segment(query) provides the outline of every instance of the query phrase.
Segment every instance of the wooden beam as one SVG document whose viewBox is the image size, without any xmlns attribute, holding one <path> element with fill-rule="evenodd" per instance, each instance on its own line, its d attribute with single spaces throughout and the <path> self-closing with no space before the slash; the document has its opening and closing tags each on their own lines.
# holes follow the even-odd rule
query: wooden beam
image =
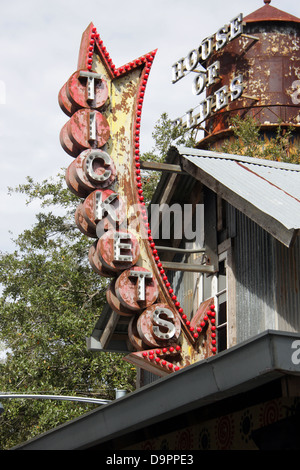
<svg viewBox="0 0 300 470">
<path fill-rule="evenodd" d="M 157 162 L 148 162 L 140 161 L 141 166 L 140 168 L 144 170 L 157 171 L 162 171 L 171 173 L 182 174 L 187 174 L 182 169 L 180 165 L 172 164 Z"/>
<path fill-rule="evenodd" d="M 214 273 L 216 270 L 214 266 L 210 265 L 190 264 L 186 263 L 174 262 L 167 262 L 161 261 L 164 269 L 167 270 L 183 271 L 190 272 Z"/>
<path fill-rule="evenodd" d="M 104 350 L 106 348 L 113 334 L 117 324 L 120 317 L 121 316 L 113 311 L 112 312 L 110 318 L 107 323 L 100 338 L 100 342 Z"/>
<path fill-rule="evenodd" d="M 193 249 L 183 249 L 172 246 L 161 246 L 157 245 L 156 248 L 158 251 L 165 252 L 172 252 L 178 254 L 176 253 L 187 254 L 185 255 L 196 253 L 205 253 L 205 248 Z"/>
</svg>

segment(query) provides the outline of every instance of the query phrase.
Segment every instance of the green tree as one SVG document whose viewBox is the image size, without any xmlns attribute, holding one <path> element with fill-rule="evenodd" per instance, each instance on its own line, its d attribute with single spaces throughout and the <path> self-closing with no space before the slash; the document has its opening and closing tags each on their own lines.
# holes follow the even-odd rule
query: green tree
<svg viewBox="0 0 300 470">
<path fill-rule="evenodd" d="M 96 354 L 87 351 L 85 339 L 92 330 L 105 302 L 107 281 L 92 271 L 87 258 L 91 240 L 80 232 L 74 222 L 74 212 L 79 200 L 66 188 L 63 172 L 55 180 L 36 183 L 28 177 L 26 183 L 13 190 L 26 195 L 28 203 L 36 199 L 40 199 L 42 208 L 36 217 L 36 223 L 16 238 L 14 253 L 0 253 L 0 281 L 2 285 L 0 325 L 0 339 L 7 347 L 7 355 L 0 365 L 0 392 L 61 395 L 80 395 L 114 399 L 114 388 L 124 388 L 129 391 L 135 389 L 135 370 L 118 355 L 110 353 Z M 78 416 L 100 405 L 76 402 L 3 399 L 5 411 L 0 420 L 0 448 L 6 449 Z"/>
<path fill-rule="evenodd" d="M 40 201 L 41 209 L 32 228 L 26 230 L 15 239 L 15 251 L 11 253 L 0 253 L 0 282 L 2 289 L 0 296 L 0 344 L 4 344 L 7 349 L 6 359 L 0 362 L 0 392 L 68 395 L 82 395 L 114 399 L 114 388 L 124 388 L 129 391 L 135 389 L 135 370 L 117 354 L 93 354 L 86 350 L 85 338 L 92 331 L 104 305 L 107 280 L 93 272 L 88 261 L 88 253 L 92 240 L 80 233 L 74 222 L 74 212 L 80 200 L 66 188 L 63 170 L 55 179 L 36 182 L 29 176 L 25 183 L 10 191 L 24 194 L 28 204 L 36 200 Z M 75 402 L 3 399 L 5 411 L 0 418 L 0 449 L 8 449 L 54 427 L 81 415 L 100 405 Z M 284 129 L 279 124 L 276 135 L 264 142 L 259 124 L 253 118 L 241 119 L 235 117 L 232 121 L 234 139 L 223 145 L 221 151 L 236 154 L 299 163 L 299 150 L 291 145 L 293 129 Z M 142 160 L 163 162 L 170 146 L 175 143 L 192 147 L 196 144 L 193 132 L 186 132 L 174 126 L 165 112 L 155 126 L 153 133 L 154 146 L 152 151 L 142 154 Z M 160 177 L 160 172 L 143 171 L 144 194 L 149 204 Z"/>
<path fill-rule="evenodd" d="M 188 147 L 194 147 L 196 142 L 194 132 L 196 131 L 190 130 L 186 131 L 181 126 L 175 125 L 169 117 L 167 113 L 163 113 L 155 125 L 152 134 L 154 145 L 152 150 L 141 155 L 141 161 L 145 161 L 164 162 L 166 158 L 168 150 L 172 144 L 180 145 L 184 145 Z M 157 171 L 143 171 L 142 174 L 144 195 L 146 204 L 150 202 L 161 175 L 161 172 Z"/>
<path fill-rule="evenodd" d="M 231 119 L 231 127 L 233 131 L 233 139 L 228 139 L 228 141 L 222 145 L 220 151 L 232 154 L 244 155 L 252 157 L 297 164 L 300 163 L 300 157 L 299 146 L 294 144 L 294 140 L 293 127 L 284 127 L 280 121 L 270 136 L 265 135 L 261 127 L 260 123 L 250 116 L 243 118 L 236 116 Z"/>
<path fill-rule="evenodd" d="M 36 182 L 29 176 L 24 184 L 9 190 L 10 194 L 20 193 L 25 196 L 27 204 L 39 200 L 42 209 L 36 216 L 36 221 L 32 228 L 24 230 L 14 241 L 16 250 L 12 253 L 0 253 L 0 282 L 2 289 L 0 300 L 1 311 L 0 322 L 0 340 L 7 349 L 6 359 L 0 362 L 0 392 L 63 395 L 82 395 L 114 399 L 114 388 L 124 388 L 131 392 L 135 387 L 135 370 L 117 354 L 93 354 L 86 350 L 85 338 L 92 331 L 104 305 L 108 281 L 93 272 L 88 261 L 88 251 L 93 241 L 80 232 L 74 221 L 74 214 L 80 200 L 66 187 L 63 170 L 54 179 Z M 100 405 L 75 402 L 4 399 L 5 412 L 0 418 L 0 448 L 7 449 L 80 415 Z M 161 116 L 154 129 L 153 138 L 155 143 L 153 150 L 142 156 L 142 160 L 163 161 L 170 145 L 175 141 L 180 144 L 193 145 L 193 137 L 174 126 L 166 113 Z M 143 171 L 144 193 L 149 203 L 161 173 Z"/>
</svg>

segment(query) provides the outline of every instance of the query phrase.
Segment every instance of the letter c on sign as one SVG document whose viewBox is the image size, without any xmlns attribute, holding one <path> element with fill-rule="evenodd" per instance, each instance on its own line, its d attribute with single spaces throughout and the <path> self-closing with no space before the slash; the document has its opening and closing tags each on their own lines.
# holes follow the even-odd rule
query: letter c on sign
<svg viewBox="0 0 300 470">
<path fill-rule="evenodd" d="M 103 151 L 99 150 L 94 150 L 85 157 L 84 166 L 85 172 L 87 176 L 91 181 L 96 183 L 105 181 L 109 179 L 111 175 L 111 171 L 108 167 L 112 166 L 112 160 L 109 154 Z M 100 173 L 96 171 L 95 167 L 103 167 L 103 172 Z"/>
</svg>

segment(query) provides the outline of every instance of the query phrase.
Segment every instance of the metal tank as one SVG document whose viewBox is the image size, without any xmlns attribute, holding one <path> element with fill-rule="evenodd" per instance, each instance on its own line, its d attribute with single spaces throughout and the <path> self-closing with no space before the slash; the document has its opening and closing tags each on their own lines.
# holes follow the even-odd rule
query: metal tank
<svg viewBox="0 0 300 470">
<path fill-rule="evenodd" d="M 266 137 L 273 134 L 274 129 L 277 129 L 279 121 L 282 126 L 293 126 L 296 136 L 300 135 L 300 19 L 282 11 L 270 5 L 270 0 L 264 0 L 265 5 L 243 19 L 243 33 L 209 58 L 208 66 L 219 60 L 220 73 L 217 81 L 207 89 L 207 96 L 212 96 L 225 85 L 229 89 L 234 77 L 242 76 L 243 90 L 242 95 L 237 99 L 233 101 L 228 100 L 228 105 L 209 117 L 205 123 L 205 137 L 199 143 L 199 148 L 206 148 L 213 145 L 215 148 L 231 136 L 230 121 L 233 116 L 238 115 L 242 117 L 252 116 L 259 122 Z"/>
</svg>

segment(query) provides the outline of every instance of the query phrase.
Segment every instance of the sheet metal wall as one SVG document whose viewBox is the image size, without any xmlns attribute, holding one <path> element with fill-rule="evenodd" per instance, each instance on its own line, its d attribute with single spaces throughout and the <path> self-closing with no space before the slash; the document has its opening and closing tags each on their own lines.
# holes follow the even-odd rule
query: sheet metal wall
<svg viewBox="0 0 300 470">
<path fill-rule="evenodd" d="M 235 284 L 235 306 L 229 305 L 228 317 L 235 309 L 236 321 L 236 339 L 237 343 L 248 339 L 266 330 L 270 329 L 294 332 L 300 331 L 300 236 L 293 247 L 288 249 L 245 215 L 227 203 L 227 226 L 228 236 L 232 238 L 234 262 Z M 197 287 L 199 276 L 194 273 L 188 273 L 169 271 L 168 276 L 179 300 L 182 304 L 186 313 L 189 315 L 198 308 Z M 183 261 L 182 255 L 176 255 L 174 261 Z M 191 262 L 195 262 L 193 255 L 189 257 Z M 185 262 L 189 261 L 186 257 Z"/>
<path fill-rule="evenodd" d="M 277 277 L 277 288 L 278 324 L 278 330 L 300 332 L 300 237 L 298 237 L 294 246 L 289 250 L 284 246 L 279 243 L 276 243 L 276 253 L 277 267 L 276 271 Z"/>
<path fill-rule="evenodd" d="M 274 260 L 274 243 L 272 238 L 261 228 L 237 210 L 236 217 L 236 236 L 234 240 L 234 250 L 236 282 L 236 312 L 237 342 L 245 340 L 252 336 L 269 328 L 274 329 L 275 325 L 276 300 L 275 293 Z"/>
<path fill-rule="evenodd" d="M 300 236 L 296 241 L 294 247 L 289 249 L 276 240 L 259 226 L 238 210 L 228 204 L 226 205 L 227 233 L 232 240 L 234 262 L 235 286 L 235 305 L 229 305 L 228 316 L 231 316 L 231 309 L 235 311 L 236 319 L 236 342 L 240 343 L 266 330 L 270 329 L 293 332 L 300 332 Z M 199 274 L 179 271 L 168 271 L 168 277 L 185 312 L 189 315 L 199 307 L 198 288 Z M 173 260 L 178 262 L 182 261 L 195 263 L 195 255 L 185 256 L 177 254 Z M 144 379 L 144 384 L 155 381 L 159 378 L 151 374 L 146 373 Z"/>
<path fill-rule="evenodd" d="M 289 250 L 277 241 L 255 223 L 239 211 L 229 208 L 228 213 L 231 230 L 235 224 L 234 250 L 236 285 L 236 325 L 237 343 L 247 339 L 267 329 L 273 329 L 289 331 L 299 331 L 300 325 L 299 314 L 300 297 L 299 299 L 300 243 L 299 238 L 293 249 Z"/>
<path fill-rule="evenodd" d="M 167 274 L 170 282 L 173 288 L 176 293 L 176 295 L 188 317 L 191 318 L 193 313 L 194 309 L 198 307 L 198 299 L 194 297 L 197 295 L 197 291 L 196 287 L 199 276 L 195 273 L 186 272 L 180 271 L 168 271 Z M 184 256 L 182 255 L 176 255 L 173 261 L 178 262 L 195 263 L 195 255 Z"/>
</svg>

